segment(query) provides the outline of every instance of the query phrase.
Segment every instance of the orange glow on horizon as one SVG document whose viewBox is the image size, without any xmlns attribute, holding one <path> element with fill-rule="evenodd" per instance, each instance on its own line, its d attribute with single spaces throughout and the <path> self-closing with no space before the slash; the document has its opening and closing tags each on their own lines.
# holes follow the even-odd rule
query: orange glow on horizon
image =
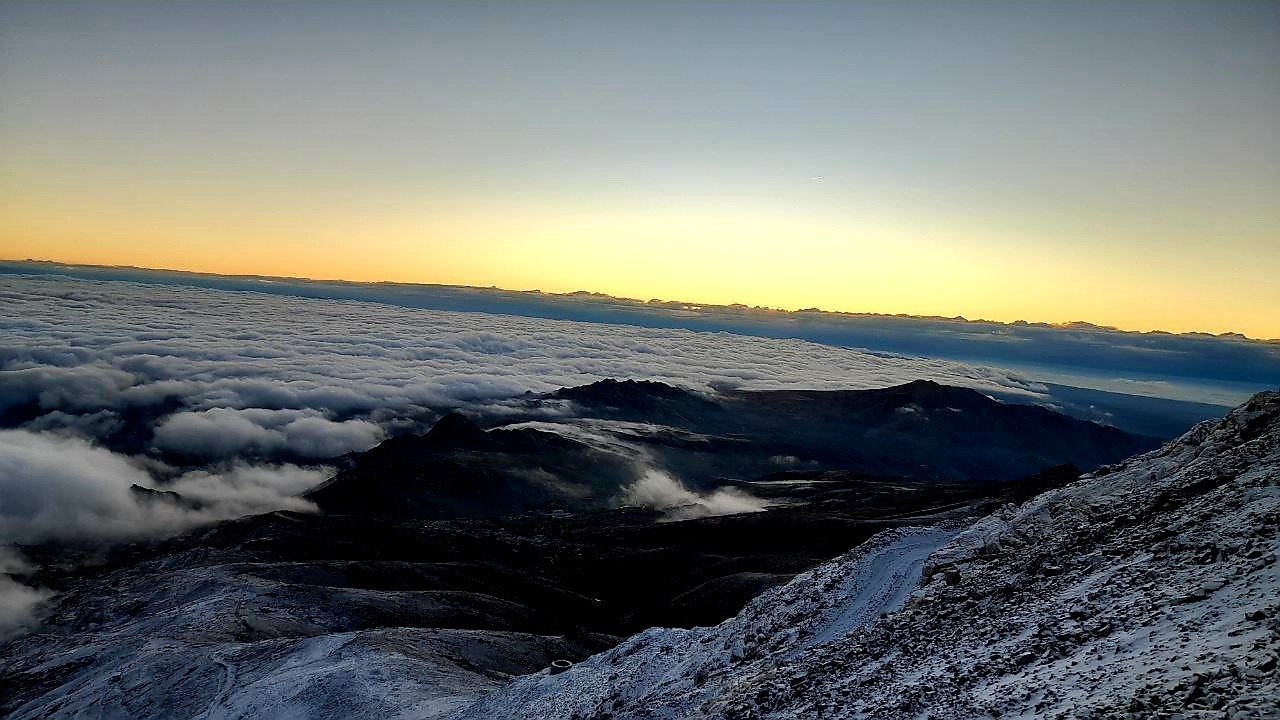
<svg viewBox="0 0 1280 720">
<path fill-rule="evenodd" d="M 1237 332 L 1260 338 L 1280 338 L 1280 100 L 1275 7 L 1191 2 L 1138 11 L 1105 3 L 966 7 L 904 3 L 468 3 L 304 4 L 285 13 L 273 3 L 108 3 L 0 3 L 0 257 L 239 274 L 453 284 L 836 311 L 1096 324 L 1134 330 Z"/>
<path fill-rule="evenodd" d="M 887 237 L 857 245 L 841 242 L 838 232 L 814 230 L 792 242 L 788 253 L 778 254 L 773 234 L 787 231 L 759 224 L 737 228 L 733 243 L 699 241 L 709 229 L 695 225 L 682 233 L 658 226 L 647 239 L 638 227 L 617 228 L 614 242 L 590 242 L 565 232 L 527 231 L 523 240 L 508 239 L 509 228 L 454 228 L 448 242 L 403 242 L 408 229 L 361 233 L 335 225 L 326 233 L 280 231 L 270 239 L 250 240 L 245 228 L 209 228 L 180 243 L 170 240 L 164 232 L 89 231 L 27 232 L 40 239 L 14 242 L 12 232 L 0 243 L 0 257 L 92 265 L 127 266 L 230 275 L 254 275 L 324 280 L 442 284 L 562 293 L 586 291 L 639 300 L 659 299 L 710 305 L 740 304 L 792 311 L 811 307 L 834 312 L 891 314 L 1058 323 L 1083 321 L 1135 331 L 1242 333 L 1253 338 L 1280 338 L 1280 318 L 1261 305 L 1252 315 L 1237 311 L 1250 307 L 1245 287 L 1217 295 L 1215 304 L 1189 305 L 1168 279 L 1178 273 L 1176 267 L 1156 267 L 1098 266 L 1081 259 L 1020 257 L 997 263 L 975 261 L 957 247 Z M 605 229 L 587 226 L 577 233 L 596 236 Z M 214 240 L 222 233 L 239 232 L 236 240 Z"/>
</svg>

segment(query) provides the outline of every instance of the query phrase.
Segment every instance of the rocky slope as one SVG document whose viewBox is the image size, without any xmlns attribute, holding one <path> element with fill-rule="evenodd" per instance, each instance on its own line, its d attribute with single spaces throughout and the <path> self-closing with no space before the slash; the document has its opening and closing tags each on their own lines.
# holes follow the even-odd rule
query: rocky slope
<svg viewBox="0 0 1280 720">
<path fill-rule="evenodd" d="M 649 626 L 716 623 L 736 613 L 748 600 L 885 529 L 927 521 L 980 517 L 1009 500 L 1074 478 L 1068 469 L 1009 485 L 950 484 L 841 474 L 755 483 L 751 490 L 774 505 L 766 511 L 667 522 L 667 512 L 632 507 L 587 514 L 560 513 L 429 521 L 281 512 L 241 518 L 161 543 L 121 548 L 86 567 L 64 566 L 68 547 L 50 548 L 49 569 L 24 581 L 49 592 L 40 628 L 0 644 L 0 717 L 238 718 L 243 717 L 437 717 L 558 659 L 582 660 Z"/>
<path fill-rule="evenodd" d="M 801 717 L 960 718 L 1035 710 L 1075 718 L 1094 702 L 1104 714 L 1126 712 L 1136 689 L 1150 686 L 1139 712 L 1161 703 L 1207 702 L 1236 710 L 1276 689 L 1269 647 L 1275 643 L 1277 492 L 1280 397 L 1265 394 L 1218 424 L 1205 425 L 1173 444 L 1021 505 L 1034 493 L 1066 483 L 1078 475 L 1069 466 L 1012 484 L 866 475 L 846 469 L 798 469 L 726 484 L 767 503 L 766 511 L 672 521 L 672 509 L 617 508 L 596 513 L 537 512 L 499 518 L 461 516 L 490 502 L 495 487 L 522 493 L 521 470 L 544 466 L 572 479 L 581 458 L 599 455 L 597 427 L 583 443 L 527 426 L 486 432 L 455 415 L 430 434 L 386 443 L 373 453 L 378 473 L 347 474 L 325 504 L 351 499 L 352 514 L 275 513 L 234 520 L 163 543 L 123 548 L 84 568 L 53 564 L 24 582 L 50 591 L 39 629 L 0 644 L 0 715 L 7 717 L 238 718 L 242 717 L 567 718 Z M 948 389 L 915 384 L 868 397 L 792 394 L 769 405 L 819 404 L 810 427 L 837 439 L 843 418 L 905 416 L 880 446 L 857 434 L 886 459 L 895 434 L 922 423 L 942 445 L 916 445 L 945 461 L 952 449 L 983 445 L 986 429 L 951 419 L 992 400 L 948 397 Z M 718 444 L 670 431 L 676 421 L 709 430 L 718 411 L 675 417 L 672 408 L 697 407 L 684 392 L 662 386 L 653 394 L 615 385 L 571 401 L 611 426 L 614 440 L 679 459 L 710 456 Z M 758 442 L 785 444 L 798 415 L 761 411 L 749 423 Z M 382 511 L 408 487 L 428 490 L 400 518 Z M 649 629 L 617 645 L 620 638 L 653 625 L 715 623 L 715 628 Z M 583 662 L 568 672 L 550 676 L 544 669 L 556 658 Z M 750 444 L 722 426 L 724 446 Z M 1014 435 L 1005 433 L 1000 452 L 1018 450 Z M 1034 446 L 1018 462 L 1046 460 Z M 832 564 L 826 559 L 862 544 Z M 633 404 L 617 405 L 619 389 Z"/>
<path fill-rule="evenodd" d="M 553 393 L 550 398 L 569 401 L 575 418 L 638 423 L 675 428 L 707 438 L 750 438 L 753 451 L 766 458 L 786 457 L 804 465 L 899 476 L 910 475 L 957 480 L 975 479 L 1010 480 L 1058 464 L 1071 463 L 1088 470 L 1155 447 L 1159 441 L 1065 415 L 1039 406 L 1000 402 L 977 391 L 921 380 L 886 388 L 844 391 L 753 391 L 723 390 L 709 397 L 654 382 L 606 380 Z M 699 462 L 679 457 L 665 458 L 663 464 L 684 476 L 698 476 Z M 743 451 L 726 446 L 712 448 L 713 456 L 698 459 L 709 468 Z M 764 471 L 760 465 L 747 465 L 736 474 L 747 477 Z"/>
<path fill-rule="evenodd" d="M 1280 393 L 1262 393 L 1218 421 L 1205 423 L 1166 446 L 989 516 L 962 531 L 944 527 L 891 532 L 756 599 L 737 616 L 714 628 L 648 631 L 563 673 L 531 675 L 457 713 L 454 718 L 847 718 L 961 720 L 983 717 L 1107 718 L 1280 718 L 1280 565 Z"/>
</svg>

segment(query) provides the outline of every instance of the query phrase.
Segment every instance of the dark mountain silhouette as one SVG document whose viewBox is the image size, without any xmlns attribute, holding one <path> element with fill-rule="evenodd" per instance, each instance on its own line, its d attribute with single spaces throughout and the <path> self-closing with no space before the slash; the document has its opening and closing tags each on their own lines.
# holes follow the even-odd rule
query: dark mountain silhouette
<svg viewBox="0 0 1280 720">
<path fill-rule="evenodd" d="M 348 468 L 306 495 L 323 509 L 331 513 L 426 518 L 498 516 L 535 509 L 555 508 L 596 509 L 618 505 L 618 491 L 636 478 L 636 468 L 628 458 L 596 450 L 582 443 L 556 434 L 529 429 L 497 429 L 486 432 L 460 413 L 450 413 L 437 422 L 426 434 L 395 437 L 352 459 Z"/>
<path fill-rule="evenodd" d="M 569 402 L 573 417 L 535 427 L 499 427 L 486 431 L 462 414 L 448 413 L 425 435 L 396 437 L 350 460 L 342 472 L 307 496 L 327 512 L 428 518 L 497 516 L 532 510 L 599 510 L 623 504 L 628 486 L 652 468 L 664 470 L 698 493 L 785 470 L 811 472 L 831 470 L 932 481 L 1009 481 L 1066 463 L 1088 470 L 1154 446 L 1157 441 L 1032 406 L 1001 403 L 975 391 L 924 381 L 883 389 L 859 391 L 792 391 L 700 393 L 656 382 L 606 380 L 525 400 L 531 418 L 547 404 Z"/>
</svg>

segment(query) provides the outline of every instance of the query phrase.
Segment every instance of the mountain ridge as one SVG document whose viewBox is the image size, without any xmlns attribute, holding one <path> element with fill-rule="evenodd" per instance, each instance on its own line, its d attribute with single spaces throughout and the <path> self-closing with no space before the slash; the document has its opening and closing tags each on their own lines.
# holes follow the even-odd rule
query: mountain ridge
<svg viewBox="0 0 1280 720">
<path fill-rule="evenodd" d="M 1067 463 L 1088 469 L 1154 445 L 1156 441 L 1033 406 L 1005 404 L 972 390 L 919 381 L 883 389 L 852 391 L 729 391 L 707 394 L 657 382 L 606 380 L 520 399 L 518 406 L 488 420 L 501 424 L 482 430 L 486 418 L 470 419 L 462 413 L 447 413 L 426 434 L 398 436 L 348 460 L 337 475 L 305 496 L 328 512 L 427 517 L 488 516 L 542 509 L 597 510 L 622 504 L 630 486 L 654 471 L 664 472 L 692 491 L 712 491 L 732 480 L 752 480 L 780 470 L 843 470 L 873 475 L 943 480 L 1009 481 Z M 566 418 L 564 401 L 572 405 Z"/>
<path fill-rule="evenodd" d="M 913 320 L 1011 328 L 1027 327 L 1068 332 L 1081 330 L 1138 336 L 1164 336 L 1237 341 L 1267 345 L 1280 344 L 1280 338 L 1257 338 L 1233 331 L 1218 332 L 1121 329 L 1117 327 L 1080 320 L 1056 322 L 1018 319 L 1009 321 L 925 314 L 863 312 L 822 309 L 815 307 L 792 309 L 740 303 L 712 303 L 667 299 L 641 299 L 584 290 L 553 292 L 531 289 L 524 290 L 460 284 L 393 281 L 361 281 L 327 278 L 246 274 L 229 274 L 170 268 L 154 268 L 126 265 L 103 265 L 68 263 L 55 260 L 26 258 L 0 258 L 0 264 L 18 268 L 50 270 L 75 270 L 105 272 L 115 271 L 200 278 L 255 281 L 282 281 L 316 284 L 444 289 L 554 298 L 641 307 L 688 310 L 710 310 L 793 316 L 813 315 L 855 319 Z"/>
</svg>

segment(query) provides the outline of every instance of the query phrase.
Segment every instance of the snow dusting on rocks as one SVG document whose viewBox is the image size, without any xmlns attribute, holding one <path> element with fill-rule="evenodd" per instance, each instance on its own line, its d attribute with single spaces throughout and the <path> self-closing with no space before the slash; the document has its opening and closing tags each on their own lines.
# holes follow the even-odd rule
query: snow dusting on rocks
<svg viewBox="0 0 1280 720">
<path fill-rule="evenodd" d="M 562 674 L 542 673 L 526 677 L 466 710 L 459 718 L 564 718 L 629 717 L 697 717 L 698 707 L 719 696 L 736 692 L 735 687 L 748 671 L 827 643 L 876 620 L 880 614 L 900 607 L 920 581 L 922 569 L 930 554 L 957 534 L 954 530 L 909 528 L 887 531 L 833 562 L 820 566 L 756 598 L 738 615 L 712 628 L 675 629 L 652 628 Z"/>
<path fill-rule="evenodd" d="M 892 530 L 844 556 L 754 600 L 742 613 L 714 628 L 651 629 L 562 673 L 526 676 L 457 713 L 454 718 L 592 719 L 655 718 L 834 718 L 968 720 L 975 718 L 1216 718 L 1240 720 L 1280 717 L 1280 449 L 1280 392 L 1261 393 L 1219 421 L 1204 423 L 1163 448 L 1101 470 L 1019 506 L 1009 506 L 959 533 L 946 529 Z"/>
</svg>

